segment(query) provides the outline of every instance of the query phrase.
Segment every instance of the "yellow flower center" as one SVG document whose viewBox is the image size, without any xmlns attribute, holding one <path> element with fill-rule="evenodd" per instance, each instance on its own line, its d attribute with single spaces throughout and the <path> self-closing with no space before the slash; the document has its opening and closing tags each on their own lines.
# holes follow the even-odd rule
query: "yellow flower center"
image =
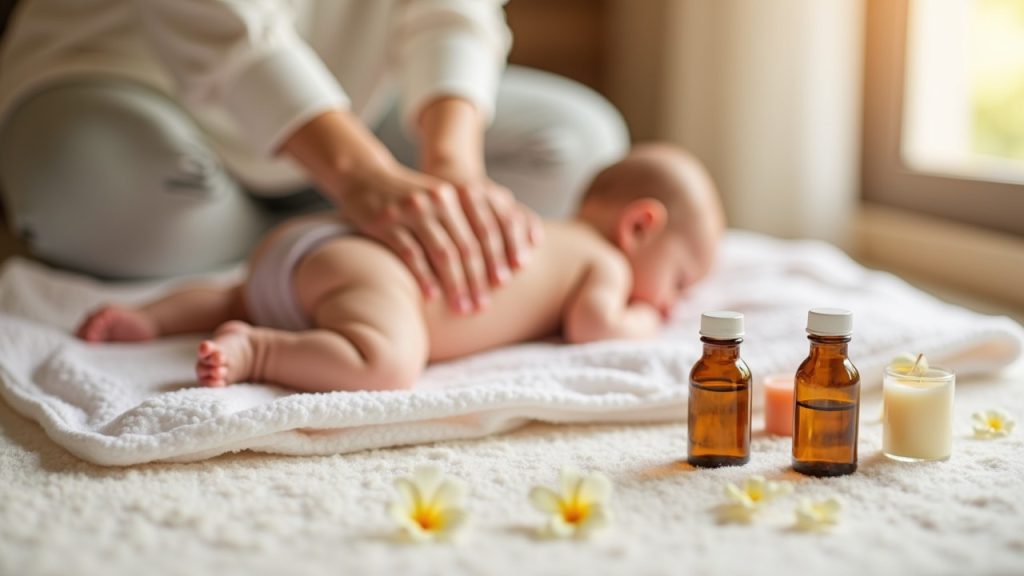
<svg viewBox="0 0 1024 576">
<path fill-rule="evenodd" d="M 588 503 L 579 501 L 575 499 L 562 505 L 561 510 L 564 520 L 570 524 L 577 524 L 586 519 L 589 514 L 590 506 Z"/>
<path fill-rule="evenodd" d="M 442 522 L 440 512 L 435 506 L 417 506 L 413 513 L 412 518 L 424 531 L 433 531 L 442 528 Z"/>
<path fill-rule="evenodd" d="M 996 431 L 999 431 L 1003 429 L 1003 422 L 1000 418 L 994 417 L 990 417 L 988 420 L 989 427 Z"/>
<path fill-rule="evenodd" d="M 763 492 L 759 490 L 748 490 L 748 495 L 753 502 L 757 502 L 763 499 Z"/>
</svg>

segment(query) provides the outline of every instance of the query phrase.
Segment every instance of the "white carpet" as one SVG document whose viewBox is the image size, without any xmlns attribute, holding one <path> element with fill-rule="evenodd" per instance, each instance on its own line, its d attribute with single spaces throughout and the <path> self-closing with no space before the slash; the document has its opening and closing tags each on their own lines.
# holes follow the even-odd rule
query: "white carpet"
<svg viewBox="0 0 1024 576">
<path fill-rule="evenodd" d="M 979 441 L 965 437 L 971 411 L 996 405 L 1024 417 L 1024 364 L 1005 377 L 960 383 L 956 412 L 958 432 L 950 462 L 915 466 L 890 462 L 879 455 L 880 427 L 876 422 L 862 425 L 860 470 L 853 476 L 827 480 L 804 479 L 788 471 L 788 440 L 755 436 L 753 461 L 744 468 L 693 471 L 679 461 L 685 457 L 684 425 L 533 425 L 496 437 L 321 457 L 290 457 L 244 453 L 193 464 L 152 464 L 126 468 L 105 468 L 83 462 L 49 440 L 39 426 L 0 403 L 0 575 L 46 575 L 352 574 L 638 575 L 699 574 L 957 575 L 1022 574 L 1024 564 L 1024 430 L 1003 440 Z M 391 479 L 429 461 L 470 482 L 475 527 L 461 546 L 396 544 L 388 538 L 393 528 L 384 509 L 391 497 Z M 542 518 L 527 504 L 526 493 L 533 483 L 554 484 L 559 468 L 567 463 L 607 473 L 617 485 L 612 504 L 617 517 L 613 531 L 593 542 L 539 541 L 530 532 Z M 720 501 L 723 481 L 740 481 L 753 473 L 796 481 L 796 494 L 776 504 L 777 515 L 752 526 L 718 526 L 708 509 Z M 847 502 L 839 525 L 828 535 L 788 532 L 795 495 L 840 496 Z"/>
</svg>

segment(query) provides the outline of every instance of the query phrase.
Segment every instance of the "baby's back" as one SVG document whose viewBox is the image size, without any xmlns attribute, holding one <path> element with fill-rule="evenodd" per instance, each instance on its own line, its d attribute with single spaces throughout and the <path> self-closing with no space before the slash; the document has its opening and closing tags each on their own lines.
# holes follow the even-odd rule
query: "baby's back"
<svg viewBox="0 0 1024 576">
<path fill-rule="evenodd" d="M 490 306 L 476 314 L 456 315 L 440 298 L 427 303 L 424 314 L 429 335 L 431 360 L 443 360 L 506 344 L 536 339 L 556 334 L 560 331 L 565 310 L 589 264 L 599 258 L 616 258 L 621 256 L 589 226 L 578 222 L 545 222 L 545 239 L 531 254 L 531 261 L 513 276 L 507 284 L 492 291 Z"/>
</svg>

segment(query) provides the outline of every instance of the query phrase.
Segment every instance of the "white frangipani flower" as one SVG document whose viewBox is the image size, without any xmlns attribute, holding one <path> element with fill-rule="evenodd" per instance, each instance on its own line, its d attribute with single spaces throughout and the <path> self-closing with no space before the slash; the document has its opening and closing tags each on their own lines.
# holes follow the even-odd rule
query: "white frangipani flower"
<svg viewBox="0 0 1024 576">
<path fill-rule="evenodd" d="M 972 426 L 975 436 L 982 438 L 993 438 L 1007 436 L 1012 432 L 1015 426 L 1015 422 L 1009 414 L 1001 410 L 996 409 L 977 412 L 972 415 Z"/>
<path fill-rule="evenodd" d="M 560 490 L 556 491 L 544 486 L 536 486 L 529 492 L 529 498 L 534 508 L 550 516 L 543 527 L 541 534 L 552 537 L 566 537 L 587 538 L 610 523 L 612 515 L 608 505 L 612 491 L 612 483 L 607 477 L 599 473 L 584 475 L 574 469 L 566 468 L 561 471 Z"/>
<path fill-rule="evenodd" d="M 728 502 L 718 507 L 720 521 L 748 523 L 757 515 L 766 504 L 777 498 L 792 493 L 792 485 L 787 482 L 781 482 L 767 481 L 763 476 L 752 476 L 744 482 L 742 486 L 738 486 L 732 483 L 726 483 L 725 492 Z"/>
<path fill-rule="evenodd" d="M 466 523 L 468 516 L 463 505 L 468 491 L 464 482 L 456 478 L 445 475 L 437 466 L 424 466 L 416 469 L 412 478 L 401 477 L 395 480 L 394 485 L 398 496 L 390 505 L 389 512 L 406 535 L 415 541 L 452 540 Z"/>
<path fill-rule="evenodd" d="M 805 531 L 819 531 L 835 525 L 838 521 L 838 517 L 842 506 L 840 500 L 834 497 L 815 502 L 804 498 L 796 509 L 796 528 Z"/>
</svg>

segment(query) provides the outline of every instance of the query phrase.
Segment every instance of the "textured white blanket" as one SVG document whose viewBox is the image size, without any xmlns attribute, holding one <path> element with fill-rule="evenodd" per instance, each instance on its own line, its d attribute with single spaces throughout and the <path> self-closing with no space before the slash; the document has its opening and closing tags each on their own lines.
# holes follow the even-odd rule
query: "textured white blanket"
<svg viewBox="0 0 1024 576">
<path fill-rule="evenodd" d="M 69 333 L 86 311 L 104 301 L 130 302 L 152 297 L 169 284 L 106 285 L 14 258 L 0 271 L 0 393 L 15 410 L 40 422 L 53 440 L 82 458 L 99 464 L 126 465 L 158 460 L 191 461 L 239 450 L 292 454 L 323 454 L 485 435 L 507 430 L 533 419 L 554 422 L 682 420 L 685 416 L 687 371 L 701 350 L 696 327 L 701 310 L 729 308 L 746 313 L 747 333 L 743 354 L 756 376 L 793 371 L 807 351 L 803 331 L 806 309 L 815 306 L 842 306 L 855 311 L 855 338 L 850 351 L 862 374 L 866 393 L 880 386 L 880 368 L 895 352 L 920 351 L 963 374 L 998 370 L 1021 355 L 1022 329 L 1013 320 L 983 316 L 941 303 L 889 275 L 866 270 L 829 245 L 813 242 L 793 242 L 734 232 L 727 239 L 721 264 L 713 276 L 677 307 L 676 314 L 659 339 L 651 342 L 606 342 L 574 347 L 552 342 L 519 345 L 431 367 L 413 392 L 298 394 L 275 386 L 250 384 L 217 389 L 198 388 L 191 373 L 197 337 L 182 337 L 149 344 L 96 346 L 78 342 Z"/>
</svg>

